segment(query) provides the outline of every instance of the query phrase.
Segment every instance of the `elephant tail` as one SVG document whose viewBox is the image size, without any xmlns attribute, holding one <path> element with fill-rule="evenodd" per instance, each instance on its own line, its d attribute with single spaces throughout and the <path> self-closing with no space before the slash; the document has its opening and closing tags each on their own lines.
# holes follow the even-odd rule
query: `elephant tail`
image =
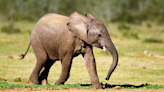
<svg viewBox="0 0 164 92">
<path fill-rule="evenodd" d="M 20 60 L 24 58 L 26 55 L 30 47 L 31 43 L 30 41 L 29 43 L 25 53 L 20 55 Z"/>
</svg>

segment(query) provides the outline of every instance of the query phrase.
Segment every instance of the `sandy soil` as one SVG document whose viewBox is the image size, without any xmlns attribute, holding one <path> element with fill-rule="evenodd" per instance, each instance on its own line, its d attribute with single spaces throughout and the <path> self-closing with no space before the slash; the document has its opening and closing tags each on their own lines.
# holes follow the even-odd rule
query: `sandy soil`
<svg viewBox="0 0 164 92">
<path fill-rule="evenodd" d="M 58 89 L 48 88 L 50 89 L 46 88 L 15 88 L 11 89 L 0 89 L 0 92 L 164 92 L 164 89 L 87 89 L 73 88 L 68 88 Z"/>
</svg>

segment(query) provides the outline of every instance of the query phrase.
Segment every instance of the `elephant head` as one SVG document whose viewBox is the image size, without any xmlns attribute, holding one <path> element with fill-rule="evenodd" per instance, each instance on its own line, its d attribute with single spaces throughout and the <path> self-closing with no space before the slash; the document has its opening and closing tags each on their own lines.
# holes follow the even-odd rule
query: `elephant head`
<svg viewBox="0 0 164 92">
<path fill-rule="evenodd" d="M 98 20 L 90 14 L 86 14 L 86 16 L 81 15 L 76 12 L 74 12 L 69 18 L 67 25 L 70 31 L 78 38 L 84 41 L 88 44 L 92 46 L 100 48 L 104 48 L 106 47 L 111 53 L 113 57 L 113 62 L 109 70 L 107 75 L 106 80 L 109 80 L 109 78 L 112 73 L 115 69 L 117 65 L 118 61 L 118 54 L 116 49 L 113 43 L 112 42 L 108 32 L 106 28 L 103 23 Z"/>
</svg>

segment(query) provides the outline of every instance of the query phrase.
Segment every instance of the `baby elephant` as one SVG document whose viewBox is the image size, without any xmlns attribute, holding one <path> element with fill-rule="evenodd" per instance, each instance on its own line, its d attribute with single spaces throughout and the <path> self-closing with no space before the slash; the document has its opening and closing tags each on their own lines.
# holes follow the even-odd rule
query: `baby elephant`
<svg viewBox="0 0 164 92">
<path fill-rule="evenodd" d="M 56 14 L 54 13 L 50 13 L 45 15 L 38 21 L 33 29 L 30 37 L 30 41 L 27 49 L 25 53 L 21 55 L 23 59 L 27 53 L 30 46 L 31 45 L 32 45 L 37 61 L 36 65 L 30 77 L 30 81 L 35 84 L 49 85 L 47 78 L 49 71 L 50 67 L 52 66 L 55 61 L 60 60 L 62 65 L 62 72 L 59 79 L 56 81 L 55 85 L 62 85 L 69 77 L 69 75 L 71 67 L 73 57 L 77 56 L 81 53 L 83 57 L 89 74 L 91 83 L 93 88 L 102 88 L 102 86 L 99 82 L 99 79 L 97 75 L 95 59 L 93 53 L 93 48 L 92 46 L 105 49 L 106 48 L 110 51 L 113 57 L 113 62 L 109 70 L 107 75 L 106 80 L 109 80 L 109 78 L 112 73 L 115 69 L 117 65 L 118 61 L 118 54 L 116 49 L 110 38 L 109 34 L 106 28 L 103 23 L 98 20 L 90 14 L 86 14 L 86 16 L 81 15 L 76 12 L 74 12 L 68 17 L 61 15 Z"/>
</svg>

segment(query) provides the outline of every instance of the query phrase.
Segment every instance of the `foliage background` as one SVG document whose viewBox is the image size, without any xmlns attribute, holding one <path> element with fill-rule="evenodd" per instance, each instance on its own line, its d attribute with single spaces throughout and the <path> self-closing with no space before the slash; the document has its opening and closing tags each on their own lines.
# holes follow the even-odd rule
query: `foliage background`
<svg viewBox="0 0 164 92">
<path fill-rule="evenodd" d="M 94 15 L 97 18 L 104 22 L 110 22 L 110 21 L 114 22 L 119 21 L 136 23 L 140 23 L 143 21 L 149 21 L 147 20 L 155 21 L 159 23 L 163 23 L 164 17 L 163 18 L 164 12 L 164 0 L 38 0 L 0 0 L 0 13 L 1 19 L 13 20 L 17 21 L 18 20 L 24 20 L 35 21 L 39 19 L 42 16 L 47 13 L 52 12 L 68 16 L 75 11 L 76 11 L 82 14 L 90 13 Z"/>
</svg>

